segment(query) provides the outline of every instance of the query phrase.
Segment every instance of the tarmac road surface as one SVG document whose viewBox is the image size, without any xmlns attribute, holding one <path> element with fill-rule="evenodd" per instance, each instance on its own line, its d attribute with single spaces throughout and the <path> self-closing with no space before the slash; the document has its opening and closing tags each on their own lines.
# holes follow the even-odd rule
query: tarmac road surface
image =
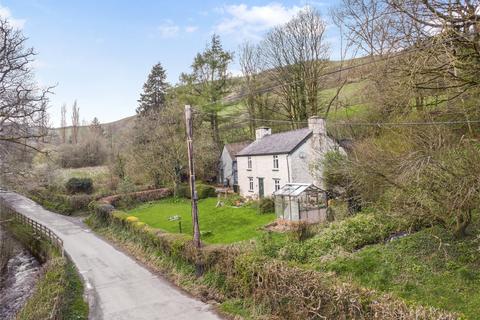
<svg viewBox="0 0 480 320">
<path fill-rule="evenodd" d="M 85 281 L 86 291 L 90 306 L 90 319 L 110 319 L 114 320 L 151 319 L 200 320 L 221 319 L 210 306 L 187 295 L 163 278 L 152 273 L 134 260 L 93 233 L 87 226 L 77 219 L 56 214 L 44 209 L 39 205 L 27 198 L 18 194 L 0 190 L 0 199 L 18 212 L 23 214 L 50 228 L 64 241 L 64 248 L 75 264 Z"/>
</svg>

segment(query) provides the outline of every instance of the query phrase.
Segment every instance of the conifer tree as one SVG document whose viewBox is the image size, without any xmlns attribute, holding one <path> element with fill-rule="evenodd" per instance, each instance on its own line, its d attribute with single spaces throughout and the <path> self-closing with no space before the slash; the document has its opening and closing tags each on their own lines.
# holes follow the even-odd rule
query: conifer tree
<svg viewBox="0 0 480 320">
<path fill-rule="evenodd" d="M 221 143 L 219 135 L 218 112 L 220 111 L 222 99 L 228 94 L 231 84 L 229 81 L 230 77 L 228 70 L 228 66 L 233 60 L 233 53 L 223 49 L 219 35 L 214 34 L 204 51 L 197 54 L 191 66 L 192 72 L 189 74 L 181 74 L 180 79 L 189 89 L 190 95 L 197 98 L 195 102 L 200 104 L 204 104 L 208 106 L 202 108 L 204 112 L 208 113 L 208 120 L 210 124 L 213 140 L 220 149 Z"/>
<path fill-rule="evenodd" d="M 136 110 L 137 114 L 144 116 L 145 115 L 151 112 L 158 112 L 164 107 L 166 98 L 166 93 L 169 85 L 166 81 L 166 72 L 160 63 L 153 66 L 151 71 L 146 81 L 143 86 L 143 93 L 140 94 L 139 105 Z"/>
</svg>

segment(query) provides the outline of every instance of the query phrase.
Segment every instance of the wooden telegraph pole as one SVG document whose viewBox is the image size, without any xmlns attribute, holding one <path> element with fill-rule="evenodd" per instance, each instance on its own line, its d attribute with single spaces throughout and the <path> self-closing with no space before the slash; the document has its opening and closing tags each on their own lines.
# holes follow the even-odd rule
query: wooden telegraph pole
<svg viewBox="0 0 480 320">
<path fill-rule="evenodd" d="M 194 162 L 193 139 L 193 126 L 191 106 L 189 105 L 185 105 L 185 113 L 186 125 L 187 141 L 188 155 L 189 169 L 191 196 L 192 215 L 193 233 L 193 239 L 195 247 L 199 248 L 201 247 L 200 232 L 198 217 L 198 209 L 197 204 L 198 198 L 195 186 L 195 166 Z"/>
</svg>

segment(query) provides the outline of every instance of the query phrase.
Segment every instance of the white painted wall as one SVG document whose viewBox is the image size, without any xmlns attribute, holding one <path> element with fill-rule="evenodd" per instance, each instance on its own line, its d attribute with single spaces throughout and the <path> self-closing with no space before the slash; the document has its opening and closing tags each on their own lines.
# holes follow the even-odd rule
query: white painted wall
<svg viewBox="0 0 480 320">
<path fill-rule="evenodd" d="M 289 167 L 286 153 L 278 155 L 279 165 L 278 171 L 273 169 L 273 155 L 256 156 L 252 156 L 252 169 L 248 171 L 248 157 L 246 156 L 237 157 L 239 186 L 241 195 L 250 198 L 258 198 L 259 187 L 258 178 L 264 178 L 264 192 L 266 197 L 271 196 L 274 191 L 274 179 L 280 179 L 280 186 L 282 186 L 289 181 Z M 253 177 L 254 181 L 254 189 L 252 193 L 249 189 L 249 177 Z"/>
<path fill-rule="evenodd" d="M 232 163 L 233 165 L 233 159 L 231 159 L 230 155 L 226 148 L 227 147 L 224 147 L 221 156 L 219 166 L 218 179 L 218 183 L 222 185 L 224 184 L 224 180 L 228 178 L 230 182 L 229 186 L 233 186 L 233 179 L 234 181 Z M 220 173 L 220 169 L 223 169 L 223 181 Z"/>
<path fill-rule="evenodd" d="M 291 182 L 298 183 L 313 183 L 313 178 L 310 172 L 310 148 L 309 142 L 311 138 L 310 137 L 307 141 L 300 146 L 291 154 L 289 159 L 291 175 Z"/>
</svg>

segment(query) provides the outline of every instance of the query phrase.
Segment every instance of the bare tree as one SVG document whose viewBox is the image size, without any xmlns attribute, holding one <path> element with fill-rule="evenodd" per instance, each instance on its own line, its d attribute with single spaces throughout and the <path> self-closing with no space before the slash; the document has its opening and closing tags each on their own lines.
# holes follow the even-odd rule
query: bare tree
<svg viewBox="0 0 480 320">
<path fill-rule="evenodd" d="M 413 92 L 417 109 L 422 109 L 426 104 L 425 97 L 435 94 L 442 99 L 428 102 L 437 104 L 459 98 L 463 99 L 467 91 L 476 91 L 480 83 L 480 68 L 478 62 L 480 58 L 480 30 L 478 5 L 467 0 L 454 2 L 439 0 L 428 1 L 422 0 L 343 0 L 341 6 L 332 12 L 334 22 L 345 30 L 344 34 L 352 48 L 368 55 L 375 60 L 382 60 L 375 72 L 379 76 L 379 80 L 396 77 L 408 91 Z"/>
<path fill-rule="evenodd" d="M 66 118 L 67 108 L 66 104 L 63 104 L 61 108 L 61 129 L 60 127 L 61 133 L 62 143 L 65 144 L 66 142 L 66 130 L 67 122 Z"/>
<path fill-rule="evenodd" d="M 275 28 L 267 34 L 266 38 L 261 44 L 261 52 L 265 73 L 271 82 L 278 84 L 274 91 L 281 98 L 279 104 L 283 115 L 292 121 L 292 127 L 296 126 L 293 122 L 307 119 L 311 115 L 316 115 L 322 111 L 318 98 L 318 92 L 322 85 L 321 75 L 327 66 L 329 54 L 329 47 L 325 40 L 325 23 L 317 10 L 309 7 L 298 13 L 290 22 Z"/>
<path fill-rule="evenodd" d="M 79 115 L 79 108 L 77 105 L 77 101 L 75 100 L 73 105 L 72 108 L 72 142 L 73 144 L 77 144 L 78 142 L 78 133 L 80 124 Z"/>
<path fill-rule="evenodd" d="M 6 19 L 0 18 L 0 146 L 0 161 L 2 165 L 2 173 L 7 172 L 14 173 L 16 169 L 11 167 L 6 163 L 13 154 L 20 149 L 24 152 L 26 150 L 39 150 L 38 143 L 47 132 L 41 128 L 48 122 L 44 119 L 47 115 L 48 97 L 51 88 L 41 88 L 35 83 L 31 65 L 36 52 L 25 44 L 27 40 L 20 31 L 13 28 Z M 17 157 L 17 162 L 22 159 Z M 17 163 L 13 160 L 10 164 Z"/>
<path fill-rule="evenodd" d="M 34 49 L 26 47 L 26 39 L 19 30 L 13 29 L 7 20 L 0 19 L 0 137 L 0 141 L 15 144 L 25 145 L 25 139 L 29 140 L 26 147 L 36 148 L 30 141 L 40 138 L 43 132 L 39 130 L 45 122 L 44 119 L 48 101 L 49 88 L 45 89 L 40 89 L 33 80 L 33 73 L 30 66 L 35 54 Z"/>
<path fill-rule="evenodd" d="M 158 112 L 155 117 L 140 117 L 136 119 L 136 123 L 134 131 L 135 136 L 131 143 L 132 151 L 133 163 L 135 167 L 135 174 L 143 173 L 156 187 L 167 185 L 171 186 L 176 194 L 188 167 L 187 160 L 187 150 L 185 144 L 185 136 L 183 110 L 177 106 L 180 104 L 175 100 L 167 99 L 166 103 L 160 112 Z M 211 178 L 215 168 L 216 153 L 214 151 L 216 147 L 211 136 L 210 130 L 202 126 L 202 121 L 194 123 L 196 129 L 196 152 L 203 156 L 196 159 L 196 174 L 201 179 L 206 179 Z"/>
<path fill-rule="evenodd" d="M 245 96 L 245 104 L 246 104 L 249 117 L 249 126 L 250 136 L 253 138 L 255 134 L 255 130 L 258 124 L 255 118 L 264 119 L 266 115 L 266 105 L 268 97 L 260 91 L 264 79 L 261 78 L 262 67 L 261 54 L 259 46 L 253 44 L 245 41 L 240 47 L 239 63 L 243 77 L 243 89 L 242 96 Z"/>
</svg>

